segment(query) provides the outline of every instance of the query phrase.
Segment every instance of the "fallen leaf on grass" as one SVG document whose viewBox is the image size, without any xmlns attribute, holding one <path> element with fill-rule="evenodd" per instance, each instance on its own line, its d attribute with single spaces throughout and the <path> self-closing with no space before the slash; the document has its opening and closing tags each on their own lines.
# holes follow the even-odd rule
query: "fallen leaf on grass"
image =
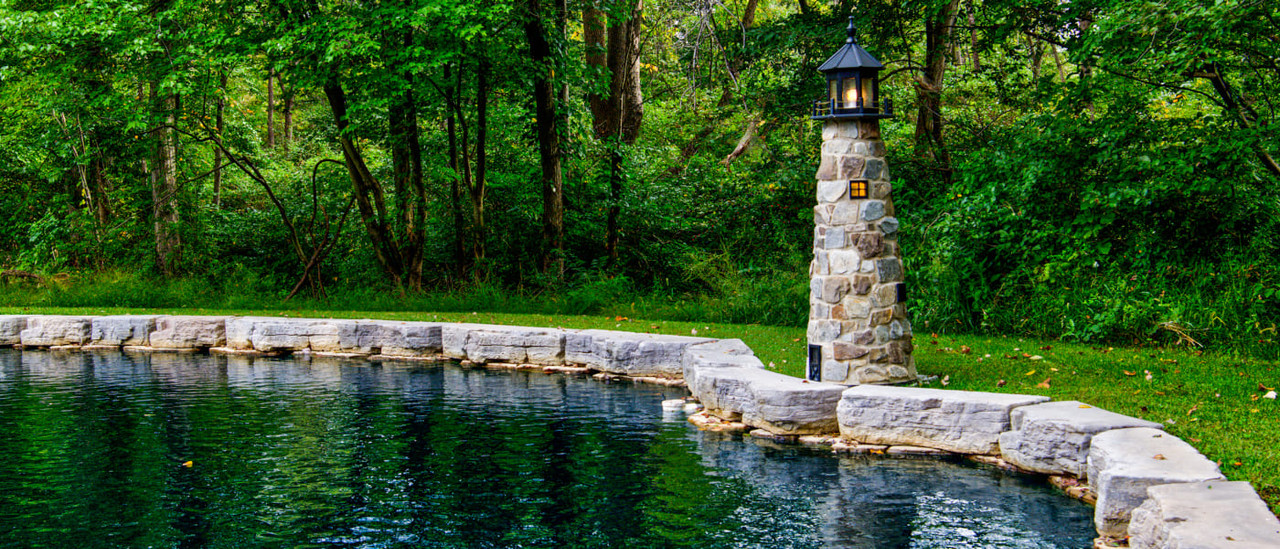
<svg viewBox="0 0 1280 549">
<path fill-rule="evenodd" d="M 800 341 L 800 338 L 795 338 L 791 340 L 794 342 L 796 342 Z"/>
<path fill-rule="evenodd" d="M 966 345 L 962 345 L 959 352 L 963 354 L 970 354 L 971 352 L 971 348 Z"/>
<path fill-rule="evenodd" d="M 1031 376 L 1033 375 L 1038 371 L 1033 369 L 1029 371 L 1024 374 L 1026 376 Z"/>
<path fill-rule="evenodd" d="M 1022 353 L 1022 356 L 1025 358 L 1031 358 L 1032 355 L 1031 355 L 1027 353 Z"/>
<path fill-rule="evenodd" d="M 1136 372 L 1128 371 L 1123 371 L 1123 373 L 1127 376 L 1135 376 L 1137 375 Z"/>
<path fill-rule="evenodd" d="M 1232 464 L 1237 467 L 1243 466 L 1243 465 L 1242 461 L 1236 461 Z"/>
<path fill-rule="evenodd" d="M 943 377 L 941 381 L 941 385 L 945 386 L 949 384 L 949 375 Z"/>
<path fill-rule="evenodd" d="M 1050 389 L 1051 377 L 1047 378 L 1035 387 L 1045 389 Z"/>
<path fill-rule="evenodd" d="M 1263 391 L 1261 392 L 1270 391 L 1274 391 L 1274 387 L 1268 387 L 1264 386 L 1261 382 L 1258 385 L 1258 391 Z"/>
<path fill-rule="evenodd" d="M 1263 398 L 1275 400 L 1277 398 L 1277 394 L 1276 391 L 1270 391 L 1264 395 Z"/>
<path fill-rule="evenodd" d="M 1145 379 L 1148 381 L 1152 381 L 1153 377 L 1152 373 L 1148 370 L 1144 370 L 1145 375 Z"/>
<path fill-rule="evenodd" d="M 1007 383 L 1007 381 L 1003 379 L 1000 379 L 996 384 L 997 387 L 1004 387 Z"/>
<path fill-rule="evenodd" d="M 1187 415 L 1190 416 L 1197 411 L 1198 411 L 1198 403 L 1194 405 L 1188 410 Z"/>
<path fill-rule="evenodd" d="M 1043 360 L 1043 357 L 1039 355 L 1034 355 L 1029 357 L 1030 360 Z"/>
<path fill-rule="evenodd" d="M 1040 350 L 1047 351 L 1052 350 L 1052 346 L 1051 345 L 1047 345 L 1042 347 L 1041 346 Z"/>
</svg>

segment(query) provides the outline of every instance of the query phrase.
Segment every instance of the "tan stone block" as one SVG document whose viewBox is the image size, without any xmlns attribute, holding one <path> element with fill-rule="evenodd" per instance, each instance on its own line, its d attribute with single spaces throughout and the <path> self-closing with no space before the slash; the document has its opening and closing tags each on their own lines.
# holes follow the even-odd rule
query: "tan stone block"
<svg viewBox="0 0 1280 549">
<path fill-rule="evenodd" d="M 860 383 L 865 384 L 883 383 L 890 379 L 888 373 L 884 367 L 872 364 L 855 369 L 854 375 Z"/>
<path fill-rule="evenodd" d="M 852 296 L 848 296 L 842 303 L 846 310 L 846 318 L 851 319 L 867 319 L 870 315 L 871 309 L 869 301 L 867 298 Z"/>
<path fill-rule="evenodd" d="M 880 139 L 880 132 L 879 121 L 875 119 L 871 119 L 867 120 L 858 120 L 858 131 L 860 139 L 872 140 L 876 140 Z"/>
<path fill-rule="evenodd" d="M 833 180 L 838 179 L 838 173 L 837 160 L 835 156 L 823 154 L 819 168 L 815 175 L 815 179 L 820 180 Z"/>
<path fill-rule="evenodd" d="M 896 287 L 892 284 L 879 284 L 874 287 L 871 293 L 871 302 L 873 307 L 889 308 L 896 304 Z"/>
<path fill-rule="evenodd" d="M 883 253 L 884 247 L 884 239 L 882 234 L 878 232 L 863 232 L 855 235 L 851 235 L 851 240 L 862 258 L 873 258 Z"/>
<path fill-rule="evenodd" d="M 837 305 L 829 308 L 826 315 L 823 315 L 824 318 L 831 318 L 835 320 L 845 320 L 848 318 L 846 308 L 842 305 Z"/>
<path fill-rule="evenodd" d="M 868 320 L 865 318 L 851 318 L 848 320 L 840 321 L 842 334 L 844 335 L 843 340 L 848 341 L 849 339 L 848 335 L 861 330 L 867 329 L 868 325 Z"/>
<path fill-rule="evenodd" d="M 861 156 L 846 155 L 840 157 L 839 163 L 840 169 L 840 178 L 845 179 L 857 178 L 861 174 L 866 162 Z"/>
<path fill-rule="evenodd" d="M 814 207 L 814 218 L 815 224 L 830 224 L 833 206 L 829 205 L 819 205 Z"/>
<path fill-rule="evenodd" d="M 870 362 L 877 363 L 886 362 L 890 356 L 886 347 L 877 347 L 875 348 L 871 348 L 867 357 Z"/>
<path fill-rule="evenodd" d="M 871 311 L 869 322 L 871 326 L 887 325 L 893 318 L 894 309 L 890 308 L 886 308 L 884 309 L 879 309 Z"/>
<path fill-rule="evenodd" d="M 830 139 L 824 139 L 821 150 L 824 156 L 829 155 L 837 158 L 841 155 L 849 154 L 852 150 L 854 141 L 851 139 L 837 136 Z"/>
<path fill-rule="evenodd" d="M 911 345 L 907 342 L 893 342 L 886 347 L 888 361 L 892 364 L 896 364 L 900 365 L 906 363 L 906 358 L 910 353 Z"/>
<path fill-rule="evenodd" d="M 869 193 L 871 198 L 881 200 L 887 200 L 891 197 L 892 191 L 892 183 L 885 181 L 876 181 L 871 183 Z"/>
<path fill-rule="evenodd" d="M 870 290 L 874 282 L 874 277 L 869 275 L 856 275 L 851 278 L 851 288 L 854 294 L 861 295 L 866 295 Z"/>
<path fill-rule="evenodd" d="M 854 332 L 851 333 L 852 342 L 861 345 L 869 345 L 875 342 L 876 338 L 873 330 L 867 329 Z"/>
<path fill-rule="evenodd" d="M 843 342 L 838 341 L 834 343 L 834 358 L 837 360 L 849 360 L 861 358 L 867 355 L 870 351 L 865 347 L 853 345 Z"/>
</svg>

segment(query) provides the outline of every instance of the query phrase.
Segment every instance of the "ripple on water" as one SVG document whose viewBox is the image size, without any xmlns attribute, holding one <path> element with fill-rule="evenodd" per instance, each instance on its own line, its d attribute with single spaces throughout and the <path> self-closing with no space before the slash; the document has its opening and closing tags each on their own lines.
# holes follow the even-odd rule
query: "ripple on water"
<svg viewBox="0 0 1280 549">
<path fill-rule="evenodd" d="M 905 458 L 832 457 L 829 453 L 759 444 L 736 437 L 695 431 L 685 421 L 664 421 L 659 402 L 683 394 L 677 390 L 546 374 L 333 359 L 276 359 L 183 354 L 61 353 L 0 350 L 0 546 L 1 547 L 712 547 L 919 547 L 1078 548 L 1091 543 L 1091 509 L 1024 477 L 959 463 Z"/>
</svg>

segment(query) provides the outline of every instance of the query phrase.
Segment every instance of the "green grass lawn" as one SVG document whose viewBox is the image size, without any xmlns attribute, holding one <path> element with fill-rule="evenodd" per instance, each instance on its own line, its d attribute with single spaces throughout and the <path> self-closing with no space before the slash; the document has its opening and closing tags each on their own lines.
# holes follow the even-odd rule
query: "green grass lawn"
<svg viewBox="0 0 1280 549">
<path fill-rule="evenodd" d="M 919 373 L 939 377 L 930 385 L 950 389 L 1046 395 L 1057 400 L 1076 400 L 1123 414 L 1163 423 L 1168 431 L 1184 439 L 1218 464 L 1229 479 L 1250 481 L 1276 513 L 1280 507 L 1280 401 L 1264 398 L 1267 391 L 1280 387 L 1280 363 L 1178 348 L 1111 348 L 1022 338 L 915 334 L 915 355 Z M 803 376 L 805 357 L 804 328 L 640 320 L 621 317 L 522 315 L 484 312 L 470 313 L 425 313 L 293 310 L 287 312 L 201 309 L 157 310 L 94 308 L 0 308 L 3 314 L 198 314 L 284 316 L 311 318 L 368 318 L 487 323 L 584 329 L 591 328 L 743 339 L 770 368 L 789 375 Z"/>
</svg>

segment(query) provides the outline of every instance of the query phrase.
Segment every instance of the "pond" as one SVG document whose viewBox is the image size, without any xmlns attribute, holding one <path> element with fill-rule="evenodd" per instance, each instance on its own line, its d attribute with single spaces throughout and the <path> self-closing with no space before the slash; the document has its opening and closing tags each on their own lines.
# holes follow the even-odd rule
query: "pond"
<svg viewBox="0 0 1280 549">
<path fill-rule="evenodd" d="M 255 358 L 199 355 L 21 351 L 2 349 L 0 358 L 0 547 L 628 547 L 747 547 L 1085 548 L 1093 542 L 1092 509 L 1031 478 L 957 461 L 876 456 L 836 457 L 829 452 L 759 443 L 741 437 L 697 431 L 680 416 L 662 415 L 660 401 L 685 395 L 684 390 L 537 373 L 467 369 L 458 366 L 310 358 Z"/>
</svg>

